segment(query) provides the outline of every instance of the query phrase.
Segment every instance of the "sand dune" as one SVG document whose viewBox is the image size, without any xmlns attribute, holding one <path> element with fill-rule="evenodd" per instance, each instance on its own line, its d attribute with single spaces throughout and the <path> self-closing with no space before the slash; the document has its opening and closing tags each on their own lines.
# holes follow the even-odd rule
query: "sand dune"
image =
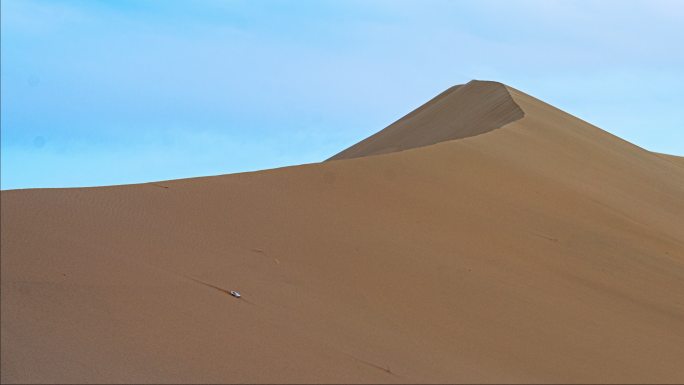
<svg viewBox="0 0 684 385">
<path fill-rule="evenodd" d="M 515 102 L 506 87 L 501 83 L 477 81 L 474 80 L 466 84 L 452 87 L 383 130 L 330 158 L 330 160 L 345 159 L 394 152 L 482 134 L 501 127 L 523 117 L 524 113 Z"/>
<path fill-rule="evenodd" d="M 679 158 L 648 152 L 510 87 L 493 82 L 473 82 L 452 88 L 374 136 L 321 163 L 248 173 L 132 185 L 93 188 L 13 190 L 1 192 L 2 382 L 627 382 L 684 382 L 684 162 Z M 226 294 L 226 290 L 240 290 L 241 300 Z"/>
<path fill-rule="evenodd" d="M 666 154 L 657 153 L 657 155 L 666 159 L 674 163 L 679 165 L 684 166 L 684 157 L 677 156 Z"/>
</svg>

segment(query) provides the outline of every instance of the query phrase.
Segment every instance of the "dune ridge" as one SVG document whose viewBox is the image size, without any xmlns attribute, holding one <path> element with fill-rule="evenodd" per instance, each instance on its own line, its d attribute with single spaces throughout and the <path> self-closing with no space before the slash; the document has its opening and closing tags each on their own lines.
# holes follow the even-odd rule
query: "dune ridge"
<svg viewBox="0 0 684 385">
<path fill-rule="evenodd" d="M 524 113 L 511 97 L 508 87 L 498 82 L 473 80 L 463 85 L 458 85 L 450 88 L 403 117 L 386 128 L 328 159 L 333 160 L 346 159 L 392 152 L 431 145 L 445 141 L 465 138 L 485 133 L 497 129 L 523 117 Z"/>
<path fill-rule="evenodd" d="M 467 85 L 452 89 L 391 130 L 333 161 L 263 171 L 133 185 L 90 188 L 1 191 L 1 382 L 384 383 L 680 383 L 684 381 L 684 220 L 684 169 L 681 158 L 651 153 L 515 89 L 494 84 L 473 83 L 468 100 L 463 98 Z M 240 301 L 225 291 L 240 290 Z M 489 121 L 475 129 L 470 122 Z M 413 138 L 405 142 L 396 131 Z"/>
</svg>

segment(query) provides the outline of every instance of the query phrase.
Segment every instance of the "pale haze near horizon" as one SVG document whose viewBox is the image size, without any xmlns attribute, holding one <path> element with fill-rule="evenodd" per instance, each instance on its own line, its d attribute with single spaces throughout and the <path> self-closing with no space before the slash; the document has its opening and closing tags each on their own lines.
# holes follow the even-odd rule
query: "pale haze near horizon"
<svg viewBox="0 0 684 385">
<path fill-rule="evenodd" d="M 474 79 L 497 80 L 522 90 L 648 150 L 684 156 L 684 54 L 680 46 L 684 38 L 684 1 L 619 2 L 552 1 L 400 1 L 281 1 L 259 2 L 237 1 L 64 1 L 2 0 L 1 188 L 66 187 L 131 183 L 247 171 L 321 161 L 381 129 L 450 86 Z"/>
</svg>

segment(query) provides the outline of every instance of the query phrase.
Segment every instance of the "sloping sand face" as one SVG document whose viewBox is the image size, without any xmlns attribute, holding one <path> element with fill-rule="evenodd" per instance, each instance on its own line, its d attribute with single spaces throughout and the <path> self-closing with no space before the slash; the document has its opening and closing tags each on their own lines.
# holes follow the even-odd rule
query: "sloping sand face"
<svg viewBox="0 0 684 385">
<path fill-rule="evenodd" d="M 346 159 L 400 151 L 478 135 L 494 130 L 523 117 L 524 113 L 514 101 L 507 87 L 501 83 L 474 80 L 466 84 L 454 86 L 405 116 L 383 130 L 339 153 L 328 160 Z"/>
<path fill-rule="evenodd" d="M 371 152 L 337 161 L 242 174 L 101 188 L 3 191 L 1 223 L 2 382 L 628 382 L 684 382 L 684 168 L 679 158 L 650 153 L 509 87 L 486 83 L 480 99 L 467 98 L 470 104 L 508 105 L 512 110 L 478 115 L 508 117 L 444 140 L 412 145 L 388 134 L 387 143 L 373 140 Z M 412 115 L 422 123 L 402 129 L 410 136 L 442 118 L 419 117 L 429 106 Z M 240 300 L 226 294 L 239 289 Z"/>
</svg>

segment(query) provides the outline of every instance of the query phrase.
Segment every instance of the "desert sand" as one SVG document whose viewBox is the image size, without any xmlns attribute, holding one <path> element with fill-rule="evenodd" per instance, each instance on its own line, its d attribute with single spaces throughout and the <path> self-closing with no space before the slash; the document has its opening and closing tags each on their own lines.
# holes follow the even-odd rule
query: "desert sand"
<svg viewBox="0 0 684 385">
<path fill-rule="evenodd" d="M 87 188 L 10 190 L 1 192 L 1 382 L 337 382 L 409 383 L 416 382 L 559 382 L 684 383 L 684 159 L 650 152 L 501 83 L 474 81 L 448 90 L 379 133 L 321 163 L 246 173 L 132 185 Z M 230 297 L 228 290 L 239 290 L 243 298 Z"/>
</svg>

